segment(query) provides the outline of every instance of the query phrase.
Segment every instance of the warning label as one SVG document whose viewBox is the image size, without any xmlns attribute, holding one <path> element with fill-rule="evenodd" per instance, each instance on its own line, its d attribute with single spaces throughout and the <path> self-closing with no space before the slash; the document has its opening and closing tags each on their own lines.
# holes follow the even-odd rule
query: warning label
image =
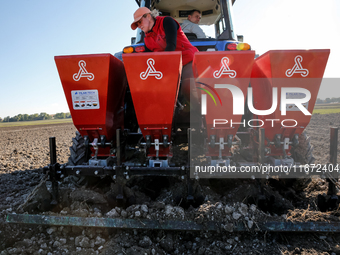
<svg viewBox="0 0 340 255">
<path fill-rule="evenodd" d="M 98 90 L 78 90 L 74 91 L 71 91 L 73 107 L 74 110 L 79 110 L 94 109 L 98 109 L 100 108 L 99 103 Z"/>
</svg>

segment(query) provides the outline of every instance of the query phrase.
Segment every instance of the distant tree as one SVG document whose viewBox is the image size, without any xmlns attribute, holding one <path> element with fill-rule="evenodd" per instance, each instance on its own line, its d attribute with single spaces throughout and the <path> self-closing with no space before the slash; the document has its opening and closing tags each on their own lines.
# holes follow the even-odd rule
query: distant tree
<svg viewBox="0 0 340 255">
<path fill-rule="evenodd" d="M 322 99 L 318 98 L 317 97 L 316 104 L 322 104 L 324 101 Z"/>
<path fill-rule="evenodd" d="M 52 117 L 48 114 L 43 112 L 39 114 L 38 119 L 38 120 L 42 120 L 51 119 Z"/>
<path fill-rule="evenodd" d="M 333 103 L 339 102 L 339 98 L 332 97 L 331 100 L 332 104 Z"/>
<path fill-rule="evenodd" d="M 54 117 L 56 119 L 64 119 L 66 116 L 66 114 L 62 112 L 60 113 L 56 113 Z"/>
<path fill-rule="evenodd" d="M 27 114 L 23 114 L 22 120 L 24 121 L 28 121 L 29 119 L 29 115 Z"/>
<path fill-rule="evenodd" d="M 21 114 L 19 114 L 16 116 L 17 120 L 18 121 L 22 121 L 23 117 L 23 115 Z"/>
<path fill-rule="evenodd" d="M 21 120 L 22 115 L 20 114 L 17 115 L 11 118 L 13 118 L 14 119 L 12 120 L 16 122 Z"/>
<path fill-rule="evenodd" d="M 52 116 L 44 112 L 43 112 L 39 114 L 37 113 L 29 115 L 27 114 L 19 114 L 12 117 L 8 116 L 4 118 L 5 119 L 0 118 L 0 122 L 10 122 L 25 121 L 44 120 L 52 119 Z M 54 116 L 55 119 L 58 119 L 71 118 L 71 114 L 70 113 L 66 113 L 60 112 L 62 113 L 56 113 Z"/>
<path fill-rule="evenodd" d="M 325 101 L 325 103 L 330 103 L 331 101 L 331 99 L 330 98 L 326 98 Z"/>
<path fill-rule="evenodd" d="M 38 120 L 39 116 L 36 112 L 35 114 L 29 115 L 29 120 L 33 121 L 34 120 Z"/>
</svg>

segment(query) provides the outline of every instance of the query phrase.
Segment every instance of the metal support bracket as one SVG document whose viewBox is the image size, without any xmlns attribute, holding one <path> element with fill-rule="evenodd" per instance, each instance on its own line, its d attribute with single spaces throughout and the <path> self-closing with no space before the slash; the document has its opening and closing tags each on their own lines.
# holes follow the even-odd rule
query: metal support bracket
<svg viewBox="0 0 340 255">
<path fill-rule="evenodd" d="M 52 200 L 51 204 L 55 205 L 58 204 L 58 186 L 57 175 L 60 169 L 60 165 L 57 163 L 56 148 L 56 141 L 55 137 L 51 137 L 49 138 L 50 158 L 49 173 L 50 179 L 52 183 Z"/>
</svg>

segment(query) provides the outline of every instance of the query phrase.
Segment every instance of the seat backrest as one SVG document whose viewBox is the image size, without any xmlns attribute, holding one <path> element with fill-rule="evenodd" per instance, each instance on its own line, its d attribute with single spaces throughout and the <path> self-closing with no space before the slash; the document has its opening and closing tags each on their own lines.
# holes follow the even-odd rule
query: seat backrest
<svg viewBox="0 0 340 255">
<path fill-rule="evenodd" d="M 185 33 L 186 37 L 187 35 L 188 40 L 195 39 L 197 39 L 197 35 L 194 33 Z"/>
</svg>

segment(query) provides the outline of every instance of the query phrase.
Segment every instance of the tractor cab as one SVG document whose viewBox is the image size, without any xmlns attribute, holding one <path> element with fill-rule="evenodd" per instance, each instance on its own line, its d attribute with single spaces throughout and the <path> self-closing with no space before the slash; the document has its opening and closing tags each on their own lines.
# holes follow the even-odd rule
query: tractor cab
<svg viewBox="0 0 340 255">
<path fill-rule="evenodd" d="M 160 16 L 170 16 L 176 20 L 180 24 L 187 20 L 188 16 L 192 10 L 199 10 L 201 13 L 201 19 L 199 25 L 204 31 L 206 35 L 206 38 L 198 38 L 194 33 L 185 33 L 191 43 L 201 51 L 214 51 L 237 50 L 249 50 L 250 46 L 242 42 L 243 40 L 242 36 L 237 36 L 234 31 L 232 17 L 232 7 L 236 0 L 214 0 L 210 1 L 202 0 L 185 1 L 179 0 L 136 0 L 139 7 L 147 7 L 151 10 L 157 9 L 160 13 Z M 143 44 L 144 32 L 138 28 L 136 37 L 133 37 L 131 41 L 133 49 Z"/>
</svg>

